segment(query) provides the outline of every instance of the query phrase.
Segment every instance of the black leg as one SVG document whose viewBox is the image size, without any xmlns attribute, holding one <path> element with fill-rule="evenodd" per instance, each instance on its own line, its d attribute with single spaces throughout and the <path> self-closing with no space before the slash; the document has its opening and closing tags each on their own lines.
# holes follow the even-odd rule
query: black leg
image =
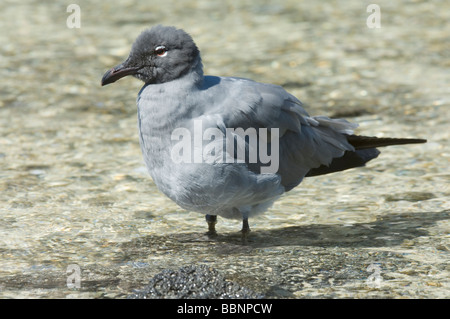
<svg viewBox="0 0 450 319">
<path fill-rule="evenodd" d="M 248 244 L 247 243 L 248 234 L 250 233 L 250 229 L 248 221 L 248 218 L 243 218 L 242 228 L 241 233 L 242 231 L 242 241 L 244 244 Z"/>
<path fill-rule="evenodd" d="M 208 225 L 208 230 L 207 235 L 209 236 L 213 236 L 217 235 L 217 233 L 215 229 L 215 225 L 217 222 L 217 216 L 215 215 L 207 215 L 209 214 L 205 215 L 205 218 Z"/>
</svg>

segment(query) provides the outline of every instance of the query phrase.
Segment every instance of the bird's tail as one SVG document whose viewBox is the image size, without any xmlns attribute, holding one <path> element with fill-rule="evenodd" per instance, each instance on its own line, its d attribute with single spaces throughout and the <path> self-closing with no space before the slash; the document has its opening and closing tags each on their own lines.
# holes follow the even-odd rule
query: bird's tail
<svg viewBox="0 0 450 319">
<path fill-rule="evenodd" d="M 347 138 L 348 142 L 355 148 L 355 151 L 346 151 L 342 157 L 334 158 L 332 162 L 328 166 L 324 165 L 312 169 L 307 173 L 306 177 L 322 175 L 357 167 L 364 166 L 369 161 L 377 157 L 381 152 L 375 147 L 381 147 L 393 145 L 415 144 L 420 143 L 425 143 L 426 139 L 404 138 L 382 138 L 352 135 L 348 135 Z"/>
<path fill-rule="evenodd" d="M 425 139 L 407 138 L 383 138 L 373 137 L 354 135 L 348 135 L 347 139 L 350 144 L 357 150 L 388 146 L 393 145 L 414 144 L 421 143 L 425 143 L 426 141 Z"/>
</svg>

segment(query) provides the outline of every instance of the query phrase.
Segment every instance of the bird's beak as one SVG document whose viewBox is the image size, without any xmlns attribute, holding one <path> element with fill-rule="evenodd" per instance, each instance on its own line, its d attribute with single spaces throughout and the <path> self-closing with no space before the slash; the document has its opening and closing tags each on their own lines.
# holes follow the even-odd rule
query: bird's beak
<svg viewBox="0 0 450 319">
<path fill-rule="evenodd" d="M 101 84 L 103 86 L 115 82 L 121 78 L 126 76 L 136 74 L 137 72 L 141 67 L 128 67 L 125 62 L 121 64 L 114 67 L 105 73 L 102 79 Z"/>
</svg>

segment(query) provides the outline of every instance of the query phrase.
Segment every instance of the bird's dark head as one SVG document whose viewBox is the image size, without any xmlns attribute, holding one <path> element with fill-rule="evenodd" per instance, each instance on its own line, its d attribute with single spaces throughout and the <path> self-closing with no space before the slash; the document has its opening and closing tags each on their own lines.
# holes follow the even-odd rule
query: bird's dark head
<svg viewBox="0 0 450 319">
<path fill-rule="evenodd" d="M 128 58 L 122 63 L 111 69 L 105 73 L 102 79 L 102 86 L 112 83 L 125 76 L 132 75 L 148 84 L 163 83 L 178 79 L 190 71 L 200 60 L 200 55 L 198 49 L 190 35 L 183 30 L 172 27 L 158 25 L 144 31 L 140 34 L 134 43 Z"/>
</svg>

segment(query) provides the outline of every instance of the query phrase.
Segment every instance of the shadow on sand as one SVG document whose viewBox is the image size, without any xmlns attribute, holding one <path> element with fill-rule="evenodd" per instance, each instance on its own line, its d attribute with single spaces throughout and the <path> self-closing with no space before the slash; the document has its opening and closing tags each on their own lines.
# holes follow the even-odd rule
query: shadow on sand
<svg viewBox="0 0 450 319">
<path fill-rule="evenodd" d="M 237 254 L 250 251 L 254 249 L 284 246 L 348 247 L 354 248 L 381 247 L 387 247 L 399 245 L 405 240 L 411 240 L 418 237 L 428 235 L 427 228 L 431 227 L 440 221 L 449 219 L 449 210 L 438 212 L 403 213 L 384 216 L 371 223 L 354 224 L 350 226 L 337 224 L 325 225 L 318 224 L 297 226 L 266 230 L 254 228 L 249 236 L 249 240 L 246 245 L 242 245 L 240 232 L 219 234 L 213 238 L 198 232 L 161 235 L 152 235 L 140 238 L 124 244 L 123 249 L 129 253 L 147 254 L 156 249 L 160 250 L 169 250 L 174 252 L 179 249 L 186 249 L 190 246 L 201 250 L 203 246 L 211 247 L 216 253 L 229 254 Z"/>
</svg>

